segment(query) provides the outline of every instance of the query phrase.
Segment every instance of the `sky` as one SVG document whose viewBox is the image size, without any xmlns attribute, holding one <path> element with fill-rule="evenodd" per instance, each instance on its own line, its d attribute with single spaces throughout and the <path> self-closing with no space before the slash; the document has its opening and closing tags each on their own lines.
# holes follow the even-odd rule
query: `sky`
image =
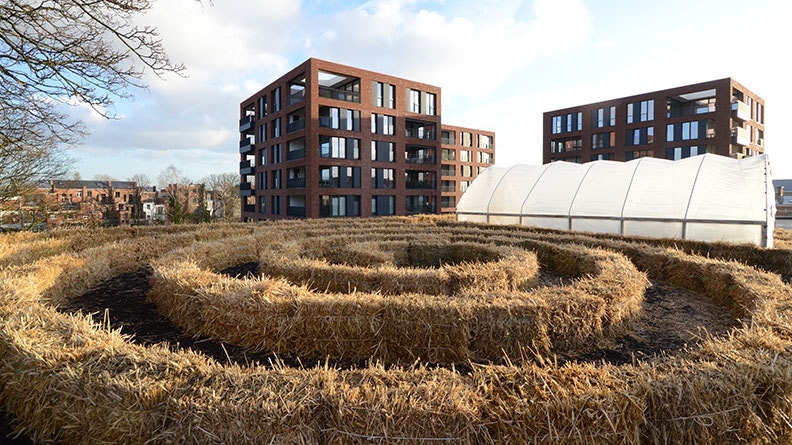
<svg viewBox="0 0 792 445">
<path fill-rule="evenodd" d="M 789 69 L 792 38 L 792 2 L 787 0 L 525 0 L 212 0 L 158 0 L 148 13 L 137 18 L 140 24 L 157 26 L 170 59 L 187 65 L 187 77 L 147 75 L 148 90 L 133 90 L 134 99 L 115 102 L 113 120 L 102 118 L 86 106 L 73 106 L 68 112 L 84 121 L 92 134 L 69 151 L 83 180 L 106 174 L 121 181 L 143 173 L 153 180 L 170 164 L 195 183 L 212 173 L 238 173 L 239 103 L 311 56 L 442 87 L 443 123 L 495 131 L 496 165 L 542 164 L 542 112 L 726 77 L 733 78 L 766 100 L 765 145 L 775 178 L 792 178 L 792 148 L 782 128 L 792 121 L 792 83 Z"/>
</svg>

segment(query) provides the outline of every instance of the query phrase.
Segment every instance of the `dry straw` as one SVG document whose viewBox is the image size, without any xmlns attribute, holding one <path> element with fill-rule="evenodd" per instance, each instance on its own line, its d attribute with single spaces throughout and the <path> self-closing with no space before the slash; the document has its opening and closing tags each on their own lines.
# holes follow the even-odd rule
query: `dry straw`
<svg viewBox="0 0 792 445">
<path fill-rule="evenodd" d="M 544 233 L 524 228 L 453 224 L 429 219 L 418 221 L 397 219 L 333 221 L 332 231 L 365 232 L 369 226 L 384 239 L 401 231 L 443 233 L 448 243 L 471 237 L 481 243 L 509 242 L 537 252 L 543 267 L 556 261 L 558 270 L 581 263 L 574 286 L 560 286 L 555 297 L 563 300 L 563 292 L 598 273 L 585 268 L 612 270 L 608 259 L 625 257 L 598 250 L 594 246 L 620 252 L 653 279 L 685 286 L 730 308 L 744 323 L 727 337 L 705 339 L 695 349 L 659 360 L 620 366 L 546 362 L 499 366 L 477 366 L 464 375 L 451 369 L 426 367 L 388 368 L 374 365 L 357 370 L 273 368 L 225 366 L 188 352 L 173 352 L 163 347 L 139 347 L 82 316 L 59 314 L 50 304 L 76 295 L 85 288 L 182 247 L 246 237 L 287 242 L 333 235 L 319 222 L 293 222 L 227 226 L 215 234 L 204 226 L 180 233 L 152 232 L 30 260 L 19 260 L 0 271 L 0 404 L 19 421 L 18 428 L 37 441 L 64 443 L 390 443 L 513 443 L 602 444 L 733 443 L 771 444 L 792 443 L 792 293 L 777 273 L 764 272 L 743 264 L 702 257 L 693 253 L 640 242 Z M 618 286 L 590 284 L 585 295 L 613 298 Z M 556 255 L 536 242 L 569 248 L 569 253 Z M 212 273 L 194 257 L 196 274 Z M 248 288 L 228 280 L 229 294 Z M 618 311 L 603 317 L 604 326 L 619 319 Z M 295 287 L 274 279 L 273 286 Z M 562 258 L 578 251 L 576 260 Z M 221 264 L 220 256 L 205 261 Z M 107 267 L 90 264 L 102 260 Z"/>
<path fill-rule="evenodd" d="M 622 322 L 638 312 L 646 280 L 623 256 L 588 248 L 534 243 L 534 247 L 551 251 L 542 254 L 567 272 L 582 277 L 571 285 L 524 291 L 537 272 L 536 255 L 529 251 L 470 243 L 450 244 L 385 242 L 378 247 L 399 262 L 409 265 L 441 265 L 437 268 L 379 266 L 372 268 L 327 263 L 350 257 L 343 245 L 359 251 L 357 244 L 335 240 L 324 245 L 291 243 L 276 248 L 271 245 L 262 255 L 262 271 L 289 279 L 303 286 L 267 277 L 256 280 L 233 279 L 211 272 L 230 263 L 220 252 L 237 257 L 238 249 L 223 249 L 216 243 L 198 245 L 166 256 L 155 262 L 150 300 L 187 332 L 204 335 L 258 350 L 312 357 L 340 359 L 373 359 L 391 363 L 411 363 L 416 360 L 447 363 L 481 360 L 497 361 L 506 356 L 514 361 L 538 353 L 569 351 L 601 340 Z M 219 252 L 210 262 L 205 251 Z M 492 260 L 485 264 L 471 262 L 477 259 Z M 200 258 L 200 264 L 183 258 Z"/>
</svg>

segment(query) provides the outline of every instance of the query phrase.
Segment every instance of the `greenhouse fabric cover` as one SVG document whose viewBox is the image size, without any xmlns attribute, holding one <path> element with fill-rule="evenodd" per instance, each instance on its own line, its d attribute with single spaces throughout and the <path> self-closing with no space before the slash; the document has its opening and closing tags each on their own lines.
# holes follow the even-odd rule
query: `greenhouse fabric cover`
<svg viewBox="0 0 792 445">
<path fill-rule="evenodd" d="M 597 161 L 581 164 L 565 162 L 555 162 L 539 166 L 517 165 L 509 167 L 491 166 L 480 173 L 464 193 L 457 206 L 457 220 L 464 221 L 535 226 L 544 228 L 707 241 L 723 241 L 772 247 L 775 204 L 767 155 L 749 157 L 740 160 L 712 154 L 706 154 L 675 161 L 646 157 L 626 162 Z"/>
</svg>

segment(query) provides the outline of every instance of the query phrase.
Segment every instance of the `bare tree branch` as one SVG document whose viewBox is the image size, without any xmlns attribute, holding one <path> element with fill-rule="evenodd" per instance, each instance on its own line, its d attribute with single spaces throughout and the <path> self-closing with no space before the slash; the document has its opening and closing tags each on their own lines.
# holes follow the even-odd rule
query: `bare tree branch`
<svg viewBox="0 0 792 445">
<path fill-rule="evenodd" d="M 185 66 L 170 61 L 157 31 L 154 27 L 136 25 L 133 19 L 151 8 L 154 0 L 2 0 L 0 4 L 0 202 L 22 184 L 43 177 L 61 175 L 68 170 L 68 159 L 59 147 L 76 143 L 86 135 L 85 127 L 57 110 L 61 104 L 85 103 L 106 118 L 114 117 L 110 110 L 115 100 L 131 97 L 130 88 L 146 88 L 143 77 L 147 71 L 161 77 L 168 73 L 184 74 Z"/>
</svg>

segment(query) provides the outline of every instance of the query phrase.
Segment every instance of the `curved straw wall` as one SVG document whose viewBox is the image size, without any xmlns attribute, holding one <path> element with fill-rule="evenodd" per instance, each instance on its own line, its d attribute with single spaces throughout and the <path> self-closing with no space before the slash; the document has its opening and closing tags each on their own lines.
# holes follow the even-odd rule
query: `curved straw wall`
<svg viewBox="0 0 792 445">
<path fill-rule="evenodd" d="M 792 433 L 792 294 L 779 275 L 734 262 L 726 262 L 641 243 L 604 240 L 588 237 L 560 238 L 527 229 L 448 224 L 398 218 L 369 221 L 302 222 L 228 226 L 214 234 L 210 227 L 193 228 L 185 234 L 152 232 L 132 239 L 122 239 L 3 267 L 0 277 L 0 403 L 35 440 L 65 443 L 427 443 L 611 443 L 615 444 L 706 443 L 791 443 Z M 544 268 L 550 261 L 533 242 L 559 246 L 606 243 L 606 248 L 620 252 L 651 277 L 686 287 L 730 308 L 744 323 L 727 337 L 705 339 L 697 348 L 664 359 L 621 366 L 546 362 L 504 366 L 480 365 L 464 376 L 450 369 L 418 367 L 386 369 L 378 366 L 346 371 L 329 368 L 306 369 L 224 366 L 195 354 L 129 344 L 119 332 L 110 331 L 82 316 L 58 314 L 51 305 L 79 294 L 103 280 L 147 264 L 157 257 L 206 239 L 232 239 L 249 233 L 253 238 L 295 240 L 329 236 L 334 232 L 363 233 L 383 234 L 406 230 L 440 234 L 450 243 L 473 237 L 480 243 L 506 243 L 536 251 Z M 253 244 L 246 255 L 257 259 L 262 252 Z"/>
</svg>

